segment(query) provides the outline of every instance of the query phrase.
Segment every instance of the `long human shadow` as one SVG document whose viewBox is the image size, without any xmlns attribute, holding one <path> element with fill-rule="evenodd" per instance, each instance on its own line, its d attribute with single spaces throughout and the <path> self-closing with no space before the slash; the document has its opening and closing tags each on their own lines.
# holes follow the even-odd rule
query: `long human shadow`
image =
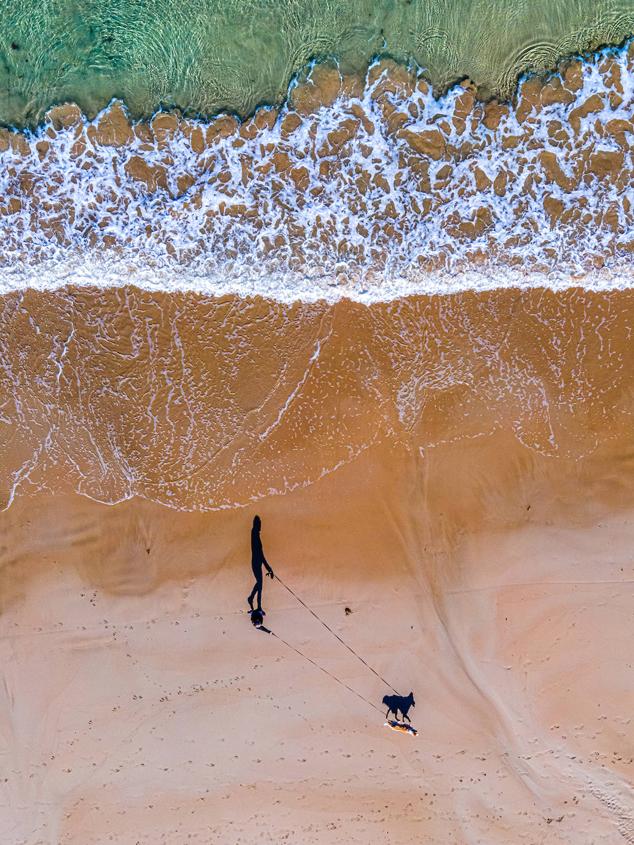
<svg viewBox="0 0 634 845">
<path fill-rule="evenodd" d="M 265 568 L 269 577 L 273 580 L 274 576 L 273 571 L 266 559 L 264 553 L 260 534 L 261 528 L 261 519 L 257 514 L 253 520 L 251 532 L 251 562 L 255 583 L 251 593 L 247 599 L 251 612 L 258 612 L 262 613 L 262 595 L 263 583 L 262 568 Z M 254 600 L 257 599 L 257 604 L 254 609 Z"/>
</svg>

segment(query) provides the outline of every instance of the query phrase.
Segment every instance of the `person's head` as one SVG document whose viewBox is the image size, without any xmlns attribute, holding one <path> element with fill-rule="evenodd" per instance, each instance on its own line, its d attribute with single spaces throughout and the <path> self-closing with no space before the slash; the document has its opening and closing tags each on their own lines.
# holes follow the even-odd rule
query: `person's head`
<svg viewBox="0 0 634 845">
<path fill-rule="evenodd" d="M 251 620 L 253 625 L 257 627 L 263 625 L 263 616 L 260 610 L 254 610 L 251 614 Z"/>
<path fill-rule="evenodd" d="M 260 516 L 256 515 L 253 520 L 253 529 L 257 531 L 260 531 L 261 527 L 261 521 Z"/>
</svg>

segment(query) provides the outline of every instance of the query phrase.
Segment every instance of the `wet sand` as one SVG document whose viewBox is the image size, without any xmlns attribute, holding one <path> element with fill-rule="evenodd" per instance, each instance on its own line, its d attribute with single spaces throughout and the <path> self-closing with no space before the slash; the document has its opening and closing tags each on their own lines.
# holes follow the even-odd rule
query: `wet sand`
<svg viewBox="0 0 634 845">
<path fill-rule="evenodd" d="M 2 696 L 2 837 L 12 843 L 293 842 L 568 843 L 629 842 L 634 836 L 631 640 L 634 620 L 631 324 L 634 302 L 632 293 L 513 291 L 417 298 L 367 306 L 347 302 L 286 306 L 261 300 L 153 294 L 129 289 L 14 294 L 2 300 L 3 495 L 1 597 Z M 415 692 L 417 739 L 389 732 L 378 712 L 274 637 L 253 630 L 244 611 L 250 586 L 249 525 L 255 511 L 262 515 L 264 548 L 277 573 L 401 693 Z M 388 690 L 276 582 L 264 583 L 269 628 L 377 706 Z"/>
<path fill-rule="evenodd" d="M 44 490 L 80 493 L 111 504 L 136 495 L 183 510 L 228 509 L 303 487 L 353 461 L 371 447 L 406 448 L 414 455 L 453 441 L 474 442 L 493 433 L 507 433 L 536 453 L 575 465 L 582 458 L 597 460 L 603 449 L 630 447 L 632 402 L 631 336 L 634 319 L 633 292 L 510 290 L 403 299 L 369 306 L 349 302 L 286 305 L 261 299 L 152 293 L 128 287 L 120 289 L 64 289 L 51 293 L 28 291 L 4 297 L 0 321 L 3 452 L 0 467 L 0 491 L 5 505 L 19 495 Z"/>
</svg>

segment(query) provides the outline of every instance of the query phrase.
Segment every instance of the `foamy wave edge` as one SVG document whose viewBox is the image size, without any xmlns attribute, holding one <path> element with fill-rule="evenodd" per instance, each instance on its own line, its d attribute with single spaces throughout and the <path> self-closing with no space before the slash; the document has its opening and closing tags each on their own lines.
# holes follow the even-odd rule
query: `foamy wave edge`
<svg viewBox="0 0 634 845">
<path fill-rule="evenodd" d="M 408 297 L 425 296 L 447 296 L 470 292 L 477 293 L 500 289 L 544 289 L 559 291 L 575 288 L 599 292 L 620 291 L 634 288 L 634 267 L 624 263 L 595 270 L 581 277 L 565 273 L 529 273 L 518 269 L 495 267 L 466 270 L 454 273 L 430 272 L 414 281 L 406 278 L 383 278 L 374 282 L 356 285 L 338 282 L 327 275 L 301 276 L 261 276 L 254 267 L 252 274 L 245 268 L 240 276 L 227 279 L 203 277 L 180 270 L 178 279 L 172 278 L 173 274 L 166 270 L 135 268 L 132 273 L 124 260 L 104 263 L 97 259 L 92 263 L 81 260 L 78 266 L 41 266 L 24 278 L 3 278 L 0 282 L 0 296 L 28 290 L 52 292 L 68 287 L 106 289 L 133 286 L 149 292 L 189 294 L 215 298 L 234 296 L 244 299 L 262 298 L 289 305 L 297 302 L 314 303 L 323 301 L 332 304 L 345 299 L 365 304 L 388 302 Z"/>
<path fill-rule="evenodd" d="M 379 62 L 370 68 L 362 91 L 339 88 L 330 102 L 304 108 L 290 100 L 280 111 L 264 109 L 242 125 L 228 115 L 206 124 L 159 113 L 150 124 L 129 124 L 120 104 L 112 104 L 95 119 L 55 123 L 54 110 L 37 132 L 7 133 L 0 159 L 0 294 L 29 289 L 51 291 L 68 286 L 105 288 L 132 285 L 149 291 L 190 292 L 206 296 L 263 297 L 282 302 L 348 299 L 368 303 L 419 295 L 440 295 L 505 288 L 616 290 L 633 287 L 634 206 L 631 109 L 634 102 L 633 42 L 620 48 L 607 48 L 576 64 L 574 73 L 558 72 L 543 80 L 526 76 L 518 83 L 517 106 L 475 103 L 472 85 L 462 82 L 437 100 L 420 75 L 407 82 Z"/>
</svg>

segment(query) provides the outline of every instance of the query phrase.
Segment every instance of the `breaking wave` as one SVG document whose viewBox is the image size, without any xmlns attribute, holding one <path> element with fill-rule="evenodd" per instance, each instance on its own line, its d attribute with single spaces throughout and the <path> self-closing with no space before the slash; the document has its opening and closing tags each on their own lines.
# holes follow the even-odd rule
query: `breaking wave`
<svg viewBox="0 0 634 845">
<path fill-rule="evenodd" d="M 0 136 L 0 292 L 30 287 L 49 290 L 64 285 L 135 285 L 156 290 L 195 290 L 211 294 L 263 295 L 283 301 L 326 299 L 384 300 L 404 295 L 512 286 L 631 287 L 634 244 L 633 158 L 634 50 L 628 45 L 566 64 L 548 78 L 522 78 L 514 104 L 478 102 L 473 85 L 465 81 L 437 100 L 421 74 L 384 61 L 371 66 L 364 80 L 341 76 L 337 69 L 315 65 L 306 83 L 293 87 L 282 110 L 261 109 L 246 123 L 224 114 L 209 122 L 185 120 L 173 113 L 158 113 L 150 123 L 130 123 L 123 106 L 116 102 L 89 123 L 74 106 L 56 107 L 36 133 L 4 132 Z"/>
</svg>

